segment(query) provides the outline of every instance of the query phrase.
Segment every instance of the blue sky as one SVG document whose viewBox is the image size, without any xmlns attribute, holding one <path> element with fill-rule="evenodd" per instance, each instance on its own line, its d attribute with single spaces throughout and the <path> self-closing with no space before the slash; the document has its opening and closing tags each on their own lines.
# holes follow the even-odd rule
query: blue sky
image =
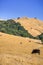
<svg viewBox="0 0 43 65">
<path fill-rule="evenodd" d="M 36 17 L 41 20 L 43 20 L 43 0 L 0 0 L 0 18 L 3 19 L 15 18 L 20 17 L 26 16 L 30 18 Z"/>
</svg>

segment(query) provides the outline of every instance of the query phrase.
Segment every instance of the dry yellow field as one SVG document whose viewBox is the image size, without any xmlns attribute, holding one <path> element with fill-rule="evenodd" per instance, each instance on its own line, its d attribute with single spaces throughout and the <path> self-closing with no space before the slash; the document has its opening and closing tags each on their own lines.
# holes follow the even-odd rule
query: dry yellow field
<svg viewBox="0 0 43 65">
<path fill-rule="evenodd" d="M 31 33 L 31 35 L 36 36 L 41 34 L 42 32 L 43 34 L 43 22 L 37 19 L 33 18 L 21 17 L 23 18 L 17 19 L 12 19 L 15 20 L 21 24 L 26 30 L 28 30 L 29 33 Z"/>
<path fill-rule="evenodd" d="M 39 40 L 35 40 L 31 39 L 18 36 L 15 36 L 3 33 L 0 32 L 0 65 L 43 65 L 43 45 L 41 45 L 41 41 Z M 40 55 L 36 54 L 31 54 L 32 50 L 36 48 L 36 49 L 40 49 Z M 39 44 L 38 45 L 38 43 L 39 43 Z"/>
<path fill-rule="evenodd" d="M 0 32 L 0 65 L 43 65 L 43 45 L 42 45 L 40 40 L 30 39 L 31 38 L 17 36 L 7 34 Z M 17 21 L 15 22 L 19 22 L 26 30 L 28 30 L 29 33 L 31 33 L 31 35 L 36 36 L 41 34 L 42 32 L 43 34 L 43 22 L 37 19 L 33 18 L 30 18 L 25 17 L 18 19 L 12 19 Z M 38 54 L 31 54 L 31 53 L 33 49 L 39 49 L 40 51 L 40 55 Z"/>
</svg>

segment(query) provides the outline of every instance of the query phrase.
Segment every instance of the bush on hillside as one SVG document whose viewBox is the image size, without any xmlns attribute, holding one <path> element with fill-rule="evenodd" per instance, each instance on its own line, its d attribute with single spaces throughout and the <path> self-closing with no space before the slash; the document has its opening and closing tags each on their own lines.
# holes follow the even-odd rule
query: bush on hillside
<svg viewBox="0 0 43 65">
<path fill-rule="evenodd" d="M 43 33 L 42 33 L 36 37 L 34 38 L 41 40 L 43 43 Z"/>
<path fill-rule="evenodd" d="M 34 19 L 37 19 L 37 17 L 34 17 Z"/>
<path fill-rule="evenodd" d="M 20 17 L 16 18 L 19 19 L 20 19 Z"/>
</svg>

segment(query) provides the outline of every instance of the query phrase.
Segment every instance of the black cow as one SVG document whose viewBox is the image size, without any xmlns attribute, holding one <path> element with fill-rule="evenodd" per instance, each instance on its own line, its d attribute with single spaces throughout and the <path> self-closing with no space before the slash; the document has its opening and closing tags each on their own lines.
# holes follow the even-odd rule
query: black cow
<svg viewBox="0 0 43 65">
<path fill-rule="evenodd" d="M 37 53 L 40 55 L 40 50 L 38 49 L 33 49 L 32 53 L 31 51 L 32 54 Z"/>
</svg>

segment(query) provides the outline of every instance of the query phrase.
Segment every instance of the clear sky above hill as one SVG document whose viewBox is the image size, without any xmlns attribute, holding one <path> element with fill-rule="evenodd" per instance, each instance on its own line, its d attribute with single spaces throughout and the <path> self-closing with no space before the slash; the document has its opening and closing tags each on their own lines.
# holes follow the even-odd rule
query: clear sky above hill
<svg viewBox="0 0 43 65">
<path fill-rule="evenodd" d="M 43 0 L 0 0 L 0 18 L 3 19 L 14 18 L 26 16 L 31 18 L 36 17 L 41 20 L 43 20 Z"/>
</svg>

